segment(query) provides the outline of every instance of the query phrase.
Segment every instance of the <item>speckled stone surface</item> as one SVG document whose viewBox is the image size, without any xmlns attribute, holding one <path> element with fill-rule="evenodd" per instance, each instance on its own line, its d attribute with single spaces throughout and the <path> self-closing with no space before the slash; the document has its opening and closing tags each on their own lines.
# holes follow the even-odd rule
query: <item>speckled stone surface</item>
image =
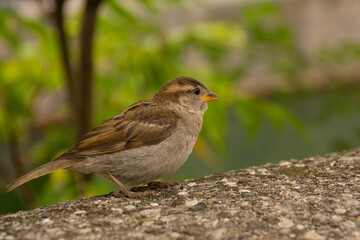
<svg viewBox="0 0 360 240">
<path fill-rule="evenodd" d="M 28 211 L 24 211 L 0 216 L 0 239 L 171 239 L 301 239 L 305 240 L 338 239 L 360 239 L 360 149 L 350 151 L 319 156 L 301 160 L 293 160 L 219 174 L 212 175 L 196 180 L 186 180 L 181 185 L 167 189 L 158 189 L 158 195 L 141 199 L 115 198 L 109 195 L 86 198 L 65 202 Z"/>
</svg>

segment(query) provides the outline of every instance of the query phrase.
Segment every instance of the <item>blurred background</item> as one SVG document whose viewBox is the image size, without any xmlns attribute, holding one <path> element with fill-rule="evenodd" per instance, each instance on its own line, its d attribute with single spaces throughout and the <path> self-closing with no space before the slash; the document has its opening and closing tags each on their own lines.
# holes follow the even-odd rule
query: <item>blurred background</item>
<svg viewBox="0 0 360 240">
<path fill-rule="evenodd" d="M 151 98 L 159 87 L 172 78 L 182 75 L 196 78 L 222 98 L 210 103 L 204 118 L 204 125 L 193 153 L 184 166 L 166 180 L 177 180 L 200 177 L 209 174 L 295 158 L 299 159 L 310 156 L 360 147 L 360 1 L 354 0 L 280 0 L 276 1 L 238 0 L 205 0 L 197 1 L 183 0 L 130 0 L 1 0 L 0 5 L 0 214 L 54 203 L 118 190 L 114 184 L 98 175 L 85 176 L 62 170 L 32 181 L 12 192 L 6 193 L 5 186 L 9 181 L 51 160 L 72 147 L 79 138 L 90 129 L 123 110 L 127 106 L 137 101 Z"/>
</svg>

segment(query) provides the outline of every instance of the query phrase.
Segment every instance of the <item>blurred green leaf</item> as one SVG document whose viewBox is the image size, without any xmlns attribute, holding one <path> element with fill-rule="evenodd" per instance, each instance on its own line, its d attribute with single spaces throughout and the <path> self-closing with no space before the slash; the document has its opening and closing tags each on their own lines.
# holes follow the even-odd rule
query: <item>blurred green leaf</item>
<svg viewBox="0 0 360 240">
<path fill-rule="evenodd" d="M 356 42 L 344 41 L 335 47 L 324 46 L 318 51 L 317 55 L 317 59 L 322 63 L 331 63 L 342 64 L 354 61 L 354 60 L 358 62 L 360 61 L 360 44 Z"/>
<path fill-rule="evenodd" d="M 113 0 L 107 0 L 106 2 L 109 7 L 121 18 L 132 24 L 138 24 L 138 22 L 136 18 L 126 9 L 121 6 L 117 1 Z"/>
<path fill-rule="evenodd" d="M 252 134 L 256 133 L 259 129 L 261 125 L 261 117 L 260 113 L 257 108 L 256 104 L 253 103 L 255 102 L 250 101 L 247 99 L 238 98 L 236 101 L 236 111 L 240 120 L 245 127 L 245 128 L 248 132 Z"/>
</svg>

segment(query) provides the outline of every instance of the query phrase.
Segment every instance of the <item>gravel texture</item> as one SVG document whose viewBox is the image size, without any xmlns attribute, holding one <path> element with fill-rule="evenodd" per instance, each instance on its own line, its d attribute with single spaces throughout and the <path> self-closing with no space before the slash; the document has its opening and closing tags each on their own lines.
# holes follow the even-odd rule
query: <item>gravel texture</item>
<svg viewBox="0 0 360 240">
<path fill-rule="evenodd" d="M 222 174 L 216 174 L 196 180 L 185 180 L 180 185 L 167 189 L 159 189 L 157 195 L 142 199 L 116 198 L 110 195 L 96 196 L 65 202 L 28 211 L 24 211 L 0 216 L 0 239 L 165 239 L 296 239 L 311 240 L 334 239 L 360 239 L 360 149 L 314 157 L 301 160 L 284 161 L 277 164 L 268 164 L 264 166 L 232 171 Z"/>
</svg>

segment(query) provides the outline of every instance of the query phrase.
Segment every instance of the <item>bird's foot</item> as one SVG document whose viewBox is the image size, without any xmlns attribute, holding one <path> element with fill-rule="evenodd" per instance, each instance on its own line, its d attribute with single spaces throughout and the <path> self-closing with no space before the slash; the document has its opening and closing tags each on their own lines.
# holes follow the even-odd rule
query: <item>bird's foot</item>
<svg viewBox="0 0 360 240">
<path fill-rule="evenodd" d="M 148 196 L 154 196 L 156 193 L 153 191 L 136 192 L 129 191 L 125 193 L 123 192 L 113 192 L 112 195 L 113 196 L 116 198 L 121 198 L 125 196 L 131 198 L 142 198 Z"/>
<path fill-rule="evenodd" d="M 179 182 L 166 182 L 154 181 L 147 184 L 150 188 L 167 188 L 178 185 L 181 183 Z"/>
<path fill-rule="evenodd" d="M 179 182 L 164 182 L 154 181 L 149 183 L 145 186 L 134 187 L 130 189 L 132 190 L 130 191 L 139 192 L 151 189 L 167 188 L 178 185 L 181 183 Z"/>
</svg>

